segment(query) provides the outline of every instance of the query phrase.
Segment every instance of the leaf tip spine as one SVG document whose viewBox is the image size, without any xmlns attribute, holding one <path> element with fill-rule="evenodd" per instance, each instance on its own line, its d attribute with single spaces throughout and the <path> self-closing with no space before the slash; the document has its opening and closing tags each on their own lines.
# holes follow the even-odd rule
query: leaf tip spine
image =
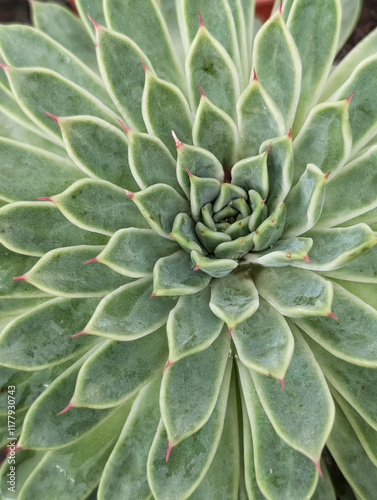
<svg viewBox="0 0 377 500">
<path fill-rule="evenodd" d="M 47 111 L 44 111 L 45 114 L 50 117 L 60 126 L 59 121 L 60 117 L 56 116 L 52 114 Z"/>
<path fill-rule="evenodd" d="M 329 176 L 330 176 L 331 172 L 328 172 L 325 176 L 325 180 L 328 180 Z"/>
<path fill-rule="evenodd" d="M 206 96 L 202 87 L 199 83 L 198 85 L 200 90 L 202 100 L 204 98 L 206 98 Z"/>
<path fill-rule="evenodd" d="M 306 263 L 310 264 L 310 260 L 308 255 L 307 254 L 303 256 L 303 258 L 306 262 Z"/>
<path fill-rule="evenodd" d="M 44 201 L 48 201 L 53 202 L 53 198 L 51 197 L 37 197 L 37 200 Z"/>
<path fill-rule="evenodd" d="M 26 274 L 18 276 L 11 278 L 14 280 L 16 280 L 27 281 L 26 276 Z"/>
<path fill-rule="evenodd" d="M 230 338 L 232 334 L 233 328 L 234 327 L 228 327 L 228 337 Z"/>
<path fill-rule="evenodd" d="M 178 139 L 178 138 L 175 132 L 173 130 L 171 131 L 174 141 L 175 141 L 175 145 L 178 150 L 181 146 L 183 146 L 184 143 Z"/>
<path fill-rule="evenodd" d="M 199 14 L 199 28 L 205 27 L 204 26 L 203 19 L 200 11 L 198 12 Z"/>
<path fill-rule="evenodd" d="M 88 333 L 83 330 L 84 331 L 81 331 L 71 336 L 71 338 L 75 338 L 82 335 L 87 335 Z"/>
<path fill-rule="evenodd" d="M 327 315 L 328 317 L 333 319 L 337 321 L 339 321 L 339 319 L 334 313 L 330 312 Z"/>
<path fill-rule="evenodd" d="M 62 414 L 73 408 L 74 408 L 73 402 L 74 396 L 73 396 L 71 400 L 67 406 L 60 412 L 57 415 L 57 416 Z"/>
<path fill-rule="evenodd" d="M 95 258 L 91 259 L 88 260 L 83 263 L 85 264 L 90 264 L 88 263 L 98 262 L 98 260 L 96 256 Z"/>
<path fill-rule="evenodd" d="M 167 445 L 168 443 L 167 451 L 165 459 L 166 462 L 168 462 L 170 455 L 171 452 L 173 448 L 173 446 L 168 439 Z"/>
<path fill-rule="evenodd" d="M 257 82 L 259 81 L 256 73 L 256 69 L 254 67 L 253 70 L 253 81 Z"/>
<path fill-rule="evenodd" d="M 145 72 L 146 74 L 148 71 L 148 69 L 146 65 L 142 59 L 140 57 L 139 59 L 142 65 Z"/>
<path fill-rule="evenodd" d="M 280 378 L 282 379 L 278 379 L 281 385 L 282 392 L 283 391 L 285 391 L 285 383 L 284 378 Z"/>
<path fill-rule="evenodd" d="M 136 194 L 130 191 L 125 189 L 125 193 L 132 199 L 133 199 L 135 195 Z"/>
<path fill-rule="evenodd" d="M 291 127 L 288 133 L 288 138 L 292 139 L 292 127 Z"/>
<path fill-rule="evenodd" d="M 277 12 L 281 14 L 282 13 L 283 1 L 284 0 L 281 0 L 279 5 L 278 8 Z"/>
<path fill-rule="evenodd" d="M 150 298 L 153 298 L 157 296 L 157 293 L 153 291 L 151 295 L 150 294 Z"/>
<path fill-rule="evenodd" d="M 318 460 L 314 462 L 314 464 L 322 480 L 323 480 L 323 474 L 322 472 L 320 463 L 320 459 L 318 459 Z"/>
<path fill-rule="evenodd" d="M 23 449 L 18 443 L 14 449 L 9 449 L 8 454 L 7 452 L 6 458 L 9 458 L 12 453 L 14 453 L 19 450 Z"/>
<path fill-rule="evenodd" d="M 173 363 L 173 361 L 169 360 L 168 360 L 162 372 L 162 373 L 166 373 L 165 372 Z"/>
<path fill-rule="evenodd" d="M 346 100 L 346 101 L 349 105 L 352 99 L 355 94 L 355 92 L 353 92 Z"/>
<path fill-rule="evenodd" d="M 198 263 L 193 269 L 193 271 L 197 271 L 200 270 L 200 266 Z"/>
<path fill-rule="evenodd" d="M 95 21 L 90 15 L 91 14 L 87 13 L 87 16 L 90 21 L 93 25 L 95 32 L 97 33 L 98 30 L 100 26 L 100 24 Z"/>
<path fill-rule="evenodd" d="M 10 66 L 4 63 L 0 63 L 0 67 L 6 72 L 7 72 L 7 70 Z"/>
<path fill-rule="evenodd" d="M 117 120 L 124 130 L 127 135 L 129 134 L 130 130 L 120 119 L 117 119 Z"/>
</svg>

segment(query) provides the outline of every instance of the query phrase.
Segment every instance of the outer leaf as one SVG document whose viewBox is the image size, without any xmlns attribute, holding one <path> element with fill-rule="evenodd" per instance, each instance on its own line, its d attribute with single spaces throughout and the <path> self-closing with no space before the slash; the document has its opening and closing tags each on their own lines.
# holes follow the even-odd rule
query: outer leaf
<svg viewBox="0 0 377 500">
<path fill-rule="evenodd" d="M 270 247 L 279 240 L 284 231 L 287 213 L 286 207 L 284 202 L 281 202 L 275 209 L 268 218 L 265 219 L 257 228 L 253 239 L 254 243 L 254 250 L 258 252 L 266 249 Z"/>
<path fill-rule="evenodd" d="M 176 84 L 181 85 L 183 77 L 181 68 L 174 54 L 173 48 L 169 33 L 159 7 L 153 0 L 142 0 L 136 3 L 132 0 L 104 0 L 104 8 L 107 24 L 112 30 L 122 33 L 132 39 L 146 54 L 151 61 L 159 75 L 163 78 Z M 148 28 L 148 35 L 147 37 L 145 31 L 146 25 Z"/>
<path fill-rule="evenodd" d="M 307 266 L 308 253 L 313 244 L 313 240 L 310 238 L 294 238 L 292 239 L 282 240 L 268 249 L 261 252 L 253 252 L 248 255 L 245 260 L 248 262 L 267 267 L 280 267 L 290 265 L 298 265 L 295 267 L 307 267 L 300 265 L 303 260 Z"/>
<path fill-rule="evenodd" d="M 377 311 L 335 283 L 333 285 L 334 293 L 333 310 L 339 319 L 335 321 L 330 318 L 322 318 L 318 317 L 295 321 L 302 329 L 316 341 L 335 356 L 354 364 L 367 367 L 376 367 L 377 351 L 377 343 L 375 333 L 377 326 Z"/>
<path fill-rule="evenodd" d="M 165 371 L 162 382 L 160 396 L 160 407 L 170 446 L 175 446 L 195 433 L 205 425 L 214 410 L 223 383 L 227 384 L 229 380 L 232 364 L 228 357 L 230 341 L 223 329 L 222 334 L 208 347 L 202 351 L 187 357 L 176 362 Z"/>
<path fill-rule="evenodd" d="M 241 95 L 237 103 L 237 109 L 240 138 L 239 155 L 241 159 L 256 155 L 258 154 L 260 145 L 269 138 L 285 134 L 285 127 L 283 118 L 275 103 L 264 89 L 258 79 L 253 80 Z"/>
<path fill-rule="evenodd" d="M 342 48 L 354 30 L 360 15 L 363 3 L 362 0 L 341 0 L 342 14 L 341 26 L 338 43 L 338 50 Z"/>
<path fill-rule="evenodd" d="M 60 129 L 53 119 L 45 114 L 44 110 L 52 112 L 57 116 L 92 115 L 114 123 L 117 116 L 108 108 L 85 90 L 54 72 L 49 70 L 34 68 L 26 68 L 22 69 L 7 67 L 6 72 L 14 96 L 22 109 L 35 123 L 52 137 L 60 139 Z M 28 92 L 24 93 L 23 88 L 29 88 Z"/>
<path fill-rule="evenodd" d="M 193 271 L 189 254 L 182 250 L 180 250 L 168 257 L 164 257 L 158 260 L 153 271 L 154 294 L 160 296 L 165 296 L 188 295 L 201 291 L 209 284 L 211 277 L 199 271 Z"/>
<path fill-rule="evenodd" d="M 269 190 L 269 179 L 267 165 L 267 161 L 268 153 L 263 152 L 263 153 L 256 156 L 244 159 L 236 163 L 232 168 L 231 175 L 232 177 L 231 182 L 237 186 L 241 187 L 248 192 L 250 189 L 257 191 L 263 198 L 267 198 Z"/>
<path fill-rule="evenodd" d="M 209 286 L 198 293 L 180 297 L 177 304 L 174 309 L 170 312 L 167 324 L 167 331 L 169 343 L 169 361 L 173 363 L 186 356 L 203 351 L 211 345 L 220 333 L 224 323 L 214 315 L 209 308 L 210 292 Z"/>
<path fill-rule="evenodd" d="M 210 466 L 216 452 L 220 439 L 224 423 L 229 385 L 230 371 L 228 371 L 228 380 L 223 381 L 217 403 L 208 421 L 199 431 L 182 442 L 172 450 L 168 461 L 166 461 L 167 434 L 161 421 L 151 448 L 148 459 L 148 479 L 153 494 L 157 500 L 182 500 L 188 498 L 201 482 Z M 192 465 L 188 470 L 187 466 L 188 462 Z"/>
<path fill-rule="evenodd" d="M 377 283 L 368 283 L 348 281 L 340 280 L 332 278 L 332 281 L 334 281 L 350 292 L 354 295 L 359 298 L 364 302 L 372 307 L 377 310 Z"/>
<path fill-rule="evenodd" d="M 327 195 L 325 200 L 319 225 L 329 227 L 334 226 L 342 222 L 355 217 L 377 207 L 377 198 L 376 194 L 377 186 L 377 180 L 375 174 L 375 166 L 377 159 L 377 146 L 374 146 L 367 152 L 344 167 L 335 178 L 330 180 L 326 190 Z"/>
<path fill-rule="evenodd" d="M 227 276 L 231 272 L 238 267 L 238 263 L 231 259 L 214 259 L 206 257 L 202 255 L 198 252 L 194 250 L 190 253 L 191 258 L 196 270 L 199 269 L 204 273 L 212 277 L 217 278 L 221 278 Z"/>
<path fill-rule="evenodd" d="M 214 314 L 226 323 L 231 330 L 240 323 L 244 321 L 255 313 L 259 305 L 259 300 L 257 290 L 249 272 L 240 270 L 232 273 L 220 280 L 215 280 L 211 286 L 211 299 L 209 306 Z"/>
<path fill-rule="evenodd" d="M 200 90 L 198 86 L 200 84 L 209 99 L 233 119 L 235 119 L 235 107 L 239 94 L 239 81 L 237 72 L 233 62 L 224 48 L 211 34 L 204 25 L 201 25 L 187 55 L 186 62 L 186 72 L 188 83 L 191 107 L 194 109 L 198 107 L 200 96 Z"/>
<path fill-rule="evenodd" d="M 77 116 L 68 118 L 59 118 L 59 124 L 66 149 L 71 158 L 81 170 L 91 177 L 97 178 L 111 182 L 121 187 L 131 190 L 137 190 L 138 186 L 133 177 L 127 160 L 128 156 L 128 148 L 127 141 L 122 133 L 115 127 L 100 119 L 89 116 Z"/>
<path fill-rule="evenodd" d="M 7 205 L 0 209 L 0 242 L 8 248 L 18 253 L 29 255 L 40 256 L 52 249 L 70 246 L 74 244 L 105 244 L 108 239 L 104 236 L 87 232 L 71 224 L 55 207 L 45 203 L 40 203 L 20 202 Z"/>
<path fill-rule="evenodd" d="M 294 336 L 295 346 L 293 355 L 284 381 L 286 386 L 283 392 L 276 381 L 255 372 L 250 372 L 260 399 L 269 419 L 280 437 L 296 450 L 310 458 L 314 463 L 318 463 L 322 450 L 331 431 L 335 415 L 335 410 L 332 398 L 321 370 L 309 348 L 296 328 L 292 325 L 291 329 Z"/>
<path fill-rule="evenodd" d="M 333 175 L 343 166 L 350 156 L 352 144 L 352 133 L 349 120 L 349 108 L 350 104 L 348 100 L 344 100 L 340 102 L 319 104 L 312 109 L 304 125 L 293 143 L 294 155 L 294 181 L 296 183 L 305 170 L 308 163 L 313 163 L 326 174 L 330 172 Z"/>
<path fill-rule="evenodd" d="M 166 145 L 171 153 L 175 156 L 176 152 L 171 134 L 172 129 L 176 133 L 181 140 L 190 144 L 192 141 L 191 137 L 192 121 L 191 112 L 188 104 L 182 92 L 174 85 L 156 77 L 148 70 L 145 71 L 145 83 L 142 100 L 142 111 L 143 117 L 148 133 L 157 137 Z"/>
<path fill-rule="evenodd" d="M 148 227 L 138 209 L 131 200 L 124 190 L 106 181 L 90 179 L 84 179 L 75 183 L 63 192 L 49 198 L 54 203 L 68 220 L 81 228 L 110 236 L 118 230 L 127 227 L 137 227 L 144 228 Z"/>
<path fill-rule="evenodd" d="M 24 274 L 23 279 L 45 292 L 62 296 L 75 297 L 91 297 L 102 296 L 112 291 L 119 286 L 130 281 L 129 279 L 116 273 L 105 266 L 101 265 L 95 266 L 84 266 L 84 262 L 94 257 L 101 251 L 103 247 L 82 245 L 82 246 L 67 247 L 53 250 L 44 255 L 31 269 Z"/>
<path fill-rule="evenodd" d="M 0 197 L 8 202 L 22 200 L 28 201 L 34 200 L 39 196 L 49 196 L 55 192 L 60 191 L 64 189 L 74 182 L 83 177 L 83 174 L 68 161 L 56 155 L 49 153 L 46 151 L 16 142 L 0 138 L 0 153 L 2 160 L 0 175 Z M 20 179 L 30 179 L 25 183 L 20 183 Z"/>
<path fill-rule="evenodd" d="M 102 300 L 91 319 L 85 328 L 84 332 L 116 340 L 134 340 L 144 336 L 156 330 L 166 323 L 169 312 L 174 305 L 174 299 L 167 297 L 151 297 L 152 289 L 152 284 L 150 278 L 144 278 L 136 281 L 120 288 L 109 294 Z"/>
<path fill-rule="evenodd" d="M 328 441 L 328 446 L 337 463 L 348 482 L 350 483 L 353 489 L 360 499 L 365 500 L 372 499 L 377 486 L 377 478 L 375 472 L 376 468 L 367 455 L 363 447 L 357 437 L 351 425 L 347 420 L 339 406 L 336 407 L 336 418 L 333 429 Z"/>
<path fill-rule="evenodd" d="M 300 95 L 301 79 L 301 65 L 300 56 L 292 37 L 285 24 L 282 13 L 278 11 L 263 26 L 256 35 L 254 45 L 253 62 L 256 72 L 263 87 L 278 106 L 282 113 L 286 128 L 289 129 L 292 125 Z"/>
<path fill-rule="evenodd" d="M 247 369 L 239 361 L 238 368 L 241 380 L 241 385 L 252 430 L 252 434 L 256 479 L 258 486 L 265 497 L 272 500 L 300 500 L 306 496 L 310 498 L 315 489 L 318 478 L 315 468 L 309 459 L 286 444 L 275 431 L 266 414 L 260 402 L 251 377 Z"/>
<path fill-rule="evenodd" d="M 284 230 L 284 238 L 301 235 L 312 228 L 317 222 L 320 217 L 325 200 L 326 190 L 326 182 L 327 178 L 319 168 L 312 164 L 309 164 L 297 183 L 290 191 L 286 199 L 287 215 L 286 224 Z M 328 194 L 327 199 L 331 196 Z"/>
<path fill-rule="evenodd" d="M 98 495 L 98 500 L 126 500 L 130 498 L 138 498 L 142 500 L 150 499 L 150 492 L 145 467 L 150 447 L 154 438 L 160 415 L 158 400 L 160 380 L 158 377 L 142 389 L 134 402 L 129 416 L 102 474 Z M 138 457 L 135 461 L 135 452 Z"/>
<path fill-rule="evenodd" d="M 300 0 L 294 1 L 288 17 L 287 26 L 298 49 L 302 66 L 302 77 L 300 97 L 294 125 L 295 131 L 299 130 L 309 111 L 317 101 L 331 68 L 336 52 L 340 29 L 341 17 L 341 6 L 339 0 Z"/>
<path fill-rule="evenodd" d="M 232 338 L 236 346 L 239 358 L 245 366 L 259 373 L 280 379 L 284 379 L 285 374 L 287 370 L 292 357 L 294 346 L 294 340 L 290 328 L 282 316 L 271 306 L 264 299 L 260 298 L 258 310 L 250 317 L 236 326 L 232 333 Z"/>
<path fill-rule="evenodd" d="M 97 339 L 91 338 L 79 338 L 72 340 L 68 338 L 76 332 L 78 328 L 83 328 L 90 318 L 98 303 L 98 299 L 76 299 L 56 298 L 40 305 L 21 315 L 9 323 L 0 336 L 0 361 L 2 365 L 28 371 L 38 370 L 59 364 L 87 351 Z"/>
<path fill-rule="evenodd" d="M 133 277 L 144 277 L 149 275 L 153 272 L 153 268 L 158 259 L 170 255 L 179 248 L 175 242 L 162 238 L 151 230 L 147 229 L 128 228 L 120 230 L 115 233 L 106 247 L 96 258 L 97 261 L 102 263 L 121 274 Z M 153 247 L 153 254 L 151 251 Z"/>
<path fill-rule="evenodd" d="M 312 272 L 293 268 L 288 266 L 279 268 L 256 268 L 253 272 L 253 277 L 259 293 L 282 314 L 289 317 L 326 316 L 331 312 L 331 306 L 333 298 L 333 288 L 331 282 L 325 280 L 319 276 Z"/>
<path fill-rule="evenodd" d="M 355 260 L 339 269 L 338 270 L 326 272 L 326 275 L 336 278 L 364 283 L 377 283 L 377 247 L 375 246 L 365 252 Z"/>
<path fill-rule="evenodd" d="M 75 392 L 75 407 L 103 408 L 112 407 L 118 405 L 131 397 L 162 370 L 168 351 L 165 325 L 158 330 L 149 335 L 131 342 L 125 342 L 107 341 L 94 353 L 89 357 L 81 368 L 77 378 Z"/>
</svg>

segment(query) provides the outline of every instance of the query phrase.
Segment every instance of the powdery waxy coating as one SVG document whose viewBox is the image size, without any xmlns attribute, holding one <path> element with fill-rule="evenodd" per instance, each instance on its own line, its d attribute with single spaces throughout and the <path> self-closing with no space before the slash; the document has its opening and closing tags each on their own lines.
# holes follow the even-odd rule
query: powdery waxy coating
<svg viewBox="0 0 377 500">
<path fill-rule="evenodd" d="M 167 500 L 204 499 L 335 500 L 334 487 L 321 454 L 326 445 L 358 498 L 372 500 L 377 489 L 377 180 L 377 30 L 373 32 L 332 71 L 333 60 L 357 21 L 361 0 L 277 0 L 270 19 L 262 27 L 255 23 L 252 0 L 138 0 L 75 0 L 80 18 L 55 3 L 32 1 L 34 26 L 0 26 L 0 51 L 4 73 L 0 81 L 0 376 L 2 387 L 0 418 L 7 422 L 7 387 L 16 386 L 17 490 L 17 500 L 148 499 Z M 1 468 L 1 491 L 6 492 L 10 464 L 6 461 Z"/>
</svg>

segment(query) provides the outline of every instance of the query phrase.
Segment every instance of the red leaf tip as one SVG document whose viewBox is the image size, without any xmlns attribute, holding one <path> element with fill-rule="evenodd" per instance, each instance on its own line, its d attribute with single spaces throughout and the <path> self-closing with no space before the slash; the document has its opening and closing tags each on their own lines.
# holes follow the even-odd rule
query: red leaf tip
<svg viewBox="0 0 377 500">
<path fill-rule="evenodd" d="M 91 259 L 84 262 L 84 264 L 90 264 L 88 263 L 98 262 L 97 257 L 92 259 Z"/>
<path fill-rule="evenodd" d="M 58 415 L 60 415 L 64 413 L 73 408 L 74 408 L 73 401 L 74 395 L 71 400 L 67 406 L 62 411 L 57 414 Z"/>
<path fill-rule="evenodd" d="M 290 128 L 288 135 L 289 138 L 292 138 L 292 128 Z"/>
<path fill-rule="evenodd" d="M 89 12 L 87 15 L 89 19 L 93 25 L 94 28 L 96 32 L 97 32 L 97 31 L 100 26 L 100 24 L 95 21 L 90 15 Z"/>
<path fill-rule="evenodd" d="M 168 360 L 164 368 L 162 373 L 164 373 L 173 363 L 172 361 Z"/>
<path fill-rule="evenodd" d="M 330 312 L 326 315 L 329 317 L 336 320 L 337 321 L 339 321 L 339 319 L 334 313 Z"/>
<path fill-rule="evenodd" d="M 204 27 L 203 19 L 200 10 L 199 13 L 199 19 L 200 23 L 199 25 L 200 29 L 202 27 Z"/>
<path fill-rule="evenodd" d="M 157 294 L 158 293 L 154 292 L 150 295 L 150 298 L 153 298 L 157 296 Z"/>
<path fill-rule="evenodd" d="M 193 271 L 196 271 L 200 269 L 200 265 L 196 265 L 193 269 Z"/>
<path fill-rule="evenodd" d="M 59 119 L 60 117 L 54 115 L 46 111 L 43 112 L 50 117 L 59 125 Z"/>
<path fill-rule="evenodd" d="M 281 385 L 282 390 L 285 391 L 285 383 L 283 378 L 279 379 L 279 381 Z"/>
<path fill-rule="evenodd" d="M 314 462 L 314 464 L 322 480 L 323 480 L 323 476 L 320 463 L 320 458 L 318 461 Z"/>
<path fill-rule="evenodd" d="M 128 134 L 130 130 L 120 119 L 117 119 L 117 120 L 120 124 L 124 130 L 126 134 Z"/>
<path fill-rule="evenodd" d="M 325 175 L 325 176 L 326 181 L 329 177 L 331 172 L 329 172 Z"/>
<path fill-rule="evenodd" d="M 187 173 L 189 176 L 190 177 L 193 175 L 190 170 L 186 167 L 185 168 L 185 169 Z"/>
<path fill-rule="evenodd" d="M 146 65 L 142 59 L 140 57 L 139 59 L 142 65 L 145 72 L 147 73 L 148 71 L 148 69 Z"/>
<path fill-rule="evenodd" d="M 205 98 L 206 96 L 201 85 L 199 84 L 198 84 L 200 89 L 201 97 L 201 98 Z"/>
<path fill-rule="evenodd" d="M 253 81 L 258 81 L 258 78 L 256 73 L 256 69 L 254 67 L 253 72 Z"/>
<path fill-rule="evenodd" d="M 10 453 L 14 453 L 19 450 L 24 449 L 21 446 L 17 445 L 16 445 L 14 449 L 9 449 L 8 454 L 7 452 L 6 458 L 7 458 L 12 454 Z M 10 445 L 7 446 L 10 447 Z"/>
<path fill-rule="evenodd" d="M 87 331 L 86 333 L 83 329 L 83 331 L 81 331 L 71 336 L 71 338 L 75 338 L 75 337 L 83 335 L 87 335 Z"/>
<path fill-rule="evenodd" d="M 281 1 L 278 8 L 278 12 L 281 13 L 282 13 L 283 0 L 281 0 Z"/>
<path fill-rule="evenodd" d="M 232 337 L 231 336 L 233 330 L 233 327 L 229 327 L 228 330 L 228 337 Z"/>
<path fill-rule="evenodd" d="M 184 143 L 178 139 L 178 138 L 174 131 L 172 130 L 171 132 L 173 137 L 175 141 L 176 148 L 179 149 Z"/>
<path fill-rule="evenodd" d="M 172 446 L 169 440 L 168 442 L 168 446 L 166 455 L 165 459 L 167 463 L 168 462 L 170 454 L 173 448 L 173 444 Z"/>
<path fill-rule="evenodd" d="M 126 194 L 132 199 L 133 199 L 135 194 L 134 193 L 130 191 L 125 189 Z"/>
<path fill-rule="evenodd" d="M 309 255 L 304 255 L 304 257 L 303 257 L 305 261 L 309 264 L 310 264 L 310 260 L 308 256 Z"/>
<path fill-rule="evenodd" d="M 4 63 L 0 63 L 0 67 L 6 72 L 7 68 L 11 67 L 10 66 Z"/>
<path fill-rule="evenodd" d="M 14 277 L 11 279 L 16 280 L 21 280 L 26 281 L 26 275 L 22 275 L 20 276 Z"/>
<path fill-rule="evenodd" d="M 46 201 L 48 201 L 53 202 L 53 201 L 52 197 L 38 197 L 37 200 Z"/>
<path fill-rule="evenodd" d="M 346 100 L 346 102 L 349 104 L 350 103 L 352 99 L 355 94 L 355 92 L 353 92 Z"/>
<path fill-rule="evenodd" d="M 270 143 L 266 151 L 265 152 L 265 153 L 267 156 L 272 146 L 272 143 Z"/>
</svg>

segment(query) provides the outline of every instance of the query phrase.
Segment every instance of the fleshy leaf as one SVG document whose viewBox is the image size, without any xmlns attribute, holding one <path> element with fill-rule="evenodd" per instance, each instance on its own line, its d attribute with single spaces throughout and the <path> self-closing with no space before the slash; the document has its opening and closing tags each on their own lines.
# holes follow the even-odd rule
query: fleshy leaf
<svg viewBox="0 0 377 500">
<path fill-rule="evenodd" d="M 75 407 L 105 408 L 116 406 L 132 396 L 161 371 L 168 353 L 166 333 L 166 327 L 164 326 L 147 336 L 131 342 L 119 342 L 110 340 L 105 343 L 85 361 L 78 374 L 75 391 Z"/>
<path fill-rule="evenodd" d="M 334 277 L 338 279 L 349 280 L 353 282 L 370 283 L 377 283 L 377 247 L 375 244 L 371 249 L 366 251 L 356 259 L 337 270 L 333 271 L 325 271 L 326 276 Z"/>
<path fill-rule="evenodd" d="M 83 264 L 97 255 L 104 247 L 82 245 L 56 249 L 47 253 L 29 270 L 25 270 L 24 279 L 29 283 L 48 293 L 70 297 L 100 297 L 112 291 L 116 288 L 125 283 L 131 281 L 128 277 L 122 276 L 103 265 L 99 264 L 96 267 Z"/>
<path fill-rule="evenodd" d="M 202 255 L 194 250 L 190 253 L 191 258 L 196 270 L 199 269 L 204 273 L 214 278 L 221 278 L 227 276 L 231 272 L 237 267 L 238 267 L 238 263 L 231 259 L 213 259 Z"/>
<path fill-rule="evenodd" d="M 210 289 L 208 287 L 197 293 L 180 297 L 176 306 L 170 313 L 167 323 L 167 331 L 169 343 L 169 362 L 173 363 L 184 357 L 204 350 L 211 345 L 220 333 L 223 326 L 223 322 L 213 314 L 209 306 L 210 296 Z"/>
<path fill-rule="evenodd" d="M 274 307 L 282 314 L 289 317 L 328 316 L 331 311 L 331 306 L 333 298 L 333 290 L 332 283 L 312 272 L 287 266 L 278 268 L 257 268 L 253 269 L 253 277 L 259 293 Z"/>
<path fill-rule="evenodd" d="M 91 319 L 84 329 L 84 332 L 116 340 L 123 340 L 127 341 L 137 339 L 153 332 L 165 324 L 170 311 L 174 306 L 175 302 L 174 298 L 166 297 L 151 297 L 152 291 L 152 281 L 148 278 L 144 278 L 124 286 L 107 295 L 100 303 Z"/>
<path fill-rule="evenodd" d="M 169 446 L 175 446 L 195 433 L 208 421 L 214 409 L 223 383 L 227 385 L 230 375 L 232 363 L 228 358 L 230 341 L 224 329 L 214 342 L 204 350 L 186 357 L 172 364 L 164 373 L 162 381 L 160 396 L 160 403 L 161 413 L 168 436 Z"/>
<path fill-rule="evenodd" d="M 201 291 L 209 284 L 211 277 L 201 272 L 200 270 L 194 271 L 189 254 L 183 250 L 179 250 L 170 256 L 159 259 L 156 264 L 153 271 L 154 293 L 159 296 L 168 296 L 187 295 Z"/>
<path fill-rule="evenodd" d="M 232 178 L 232 184 L 243 188 L 247 192 L 250 190 L 256 190 L 263 198 L 267 198 L 269 190 L 269 179 L 267 165 L 267 161 L 268 153 L 263 152 L 263 153 L 257 156 L 244 159 L 235 164 L 232 168 L 231 174 Z"/>
<path fill-rule="evenodd" d="M 304 238 L 297 238 L 282 240 L 270 248 L 261 252 L 255 253 L 251 253 L 246 257 L 246 261 L 252 263 L 266 267 L 280 267 L 290 265 L 294 265 L 297 263 L 301 264 L 303 260 L 307 266 L 308 253 L 313 244 L 313 240 L 310 238 Z M 297 267 L 307 267 L 304 265 L 297 265 Z"/>
<path fill-rule="evenodd" d="M 84 179 L 71 185 L 66 191 L 51 197 L 49 201 L 53 202 L 67 219 L 74 224 L 86 230 L 108 235 L 110 236 L 118 230 L 127 227 L 132 227 L 147 228 L 148 226 L 139 211 L 125 191 L 109 182 L 91 179 Z"/>
<path fill-rule="evenodd" d="M 171 233 L 171 237 L 184 249 L 189 252 L 195 250 L 202 254 L 207 254 L 206 250 L 202 248 L 196 235 L 195 228 L 195 223 L 189 215 L 185 213 L 181 213 L 176 216 Z"/>
<path fill-rule="evenodd" d="M 152 274 L 154 265 L 159 258 L 167 256 L 179 249 L 178 245 L 175 242 L 162 238 L 150 229 L 127 228 L 117 231 L 113 236 L 103 251 L 96 257 L 96 261 L 101 262 L 117 272 L 124 275 L 134 277 L 144 277 Z M 150 251 L 153 247 L 153 252 Z"/>
<path fill-rule="evenodd" d="M 55 248 L 70 246 L 74 244 L 89 244 L 99 245 L 107 243 L 107 237 L 85 231 L 73 225 L 52 205 L 41 202 L 18 202 L 6 206 L 0 209 L 0 242 L 9 249 L 18 253 L 37 256 L 41 256 L 46 252 Z"/>
<path fill-rule="evenodd" d="M 257 228 L 253 239 L 254 243 L 254 250 L 257 252 L 267 249 L 277 241 L 284 232 L 287 213 L 286 205 L 282 201 L 275 209 L 268 218 L 263 221 Z"/>
<path fill-rule="evenodd" d="M 284 379 L 287 370 L 292 357 L 294 346 L 294 340 L 290 329 L 284 318 L 264 299 L 259 298 L 259 306 L 256 312 L 250 317 L 236 326 L 232 332 L 232 338 L 236 346 L 239 358 L 245 366 L 259 373 L 280 379 Z"/>
<path fill-rule="evenodd" d="M 213 313 L 226 323 L 231 330 L 240 323 L 244 321 L 255 313 L 259 305 L 259 299 L 257 290 L 248 271 L 240 271 L 229 274 L 220 280 L 215 280 L 211 286 L 211 300 L 209 305 Z"/>
<path fill-rule="evenodd" d="M 220 191 L 221 184 L 217 179 L 209 178 L 204 178 L 196 176 L 190 172 L 189 174 L 190 186 L 190 209 L 192 217 L 195 222 L 198 222 L 200 218 L 199 216 L 202 209 L 205 205 L 213 200 L 219 195 Z"/>
</svg>

